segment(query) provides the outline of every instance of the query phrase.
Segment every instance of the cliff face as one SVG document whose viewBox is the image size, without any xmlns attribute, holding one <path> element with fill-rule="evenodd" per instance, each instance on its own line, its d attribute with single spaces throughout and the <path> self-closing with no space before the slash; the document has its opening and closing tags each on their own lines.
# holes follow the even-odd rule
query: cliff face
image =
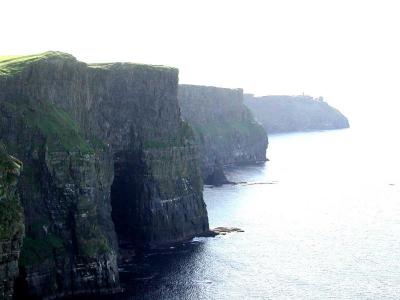
<svg viewBox="0 0 400 300">
<path fill-rule="evenodd" d="M 36 59 L 8 64 L 2 68 L 3 74 L 0 78 L 0 111 L 1 115 L 0 132 L 1 139 L 7 146 L 10 153 L 20 158 L 24 165 L 18 187 L 25 213 L 26 234 L 20 260 L 22 270 L 17 282 L 16 292 L 19 299 L 27 299 L 28 293 L 32 296 L 41 296 L 109 292 L 119 289 L 118 272 L 116 262 L 117 252 L 115 232 L 111 220 L 110 189 L 113 177 L 112 157 L 108 148 L 99 146 L 95 139 L 86 139 L 80 125 L 64 110 L 51 101 L 52 97 L 56 97 L 57 84 L 61 86 L 66 84 L 61 74 L 51 68 L 52 63 L 72 60 L 69 56 L 50 54 Z M 46 76 L 48 83 L 42 81 Z"/>
<path fill-rule="evenodd" d="M 24 231 L 23 212 L 20 203 L 16 188 L 17 178 L 20 174 L 21 162 L 7 154 L 3 146 L 0 143 L 0 299 L 12 299 L 14 281 L 18 274 L 18 260 L 20 253 Z"/>
<path fill-rule="evenodd" d="M 26 268 L 29 287 L 35 295 L 56 295 L 111 292 L 118 290 L 119 284 L 116 260 L 118 251 L 115 229 L 119 240 L 131 244 L 135 247 L 152 246 L 185 239 L 208 230 L 207 212 L 202 196 L 202 187 L 191 130 L 181 121 L 177 99 L 178 70 L 169 68 L 130 64 L 87 65 L 66 54 L 49 52 L 43 55 L 23 58 L 0 64 L 0 105 L 1 113 L 0 134 L 2 141 L 25 163 L 19 186 L 27 227 L 27 233 L 20 263 Z"/>
<path fill-rule="evenodd" d="M 195 132 L 196 140 L 199 145 L 203 176 L 207 183 L 218 183 L 222 180 L 222 184 L 225 177 L 221 173 L 221 166 L 237 163 L 246 163 L 266 160 L 266 150 L 268 143 L 267 135 L 262 126 L 255 121 L 253 116 L 249 110 L 243 105 L 243 93 L 241 89 L 230 89 L 202 86 L 184 85 L 180 85 L 178 96 L 183 118 L 189 122 Z"/>
<path fill-rule="evenodd" d="M 268 133 L 274 133 L 300 131 L 322 130 L 348 128 L 349 124 L 347 118 L 336 109 L 330 106 L 320 98 L 316 99 L 309 96 L 269 96 L 257 97 L 247 94 L 245 97 L 245 103 L 254 114 L 257 119 L 264 127 Z"/>
<path fill-rule="evenodd" d="M 97 86 L 102 80 L 107 88 L 95 97 L 102 99 L 102 104 L 93 110 L 100 115 L 97 119 L 108 120 L 99 124 L 99 131 L 113 149 L 115 162 L 115 178 L 112 188 L 113 218 L 120 241 L 145 246 L 155 247 L 162 244 L 184 240 L 208 230 L 208 219 L 205 204 L 202 197 L 202 183 L 198 163 L 198 156 L 191 128 L 186 123 L 182 122 L 177 98 L 178 80 L 178 73 L 176 69 L 153 67 L 146 67 L 138 65 L 115 65 L 111 66 L 97 66 L 92 70 L 94 81 L 93 85 Z"/>
</svg>

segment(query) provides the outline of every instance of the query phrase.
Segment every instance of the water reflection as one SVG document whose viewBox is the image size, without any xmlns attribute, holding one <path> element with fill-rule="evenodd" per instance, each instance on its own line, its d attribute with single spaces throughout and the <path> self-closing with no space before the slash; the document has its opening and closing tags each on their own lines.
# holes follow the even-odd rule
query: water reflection
<svg viewBox="0 0 400 300">
<path fill-rule="evenodd" d="M 133 267 L 121 276 L 128 291 L 111 299 L 348 299 L 397 299 L 400 292 L 400 244 L 398 236 L 400 229 L 400 184 L 398 175 L 400 160 L 397 155 L 399 149 L 394 146 L 382 150 L 386 142 L 372 143 L 369 135 L 359 135 L 350 130 L 332 132 L 313 133 L 275 136 L 271 137 L 268 157 L 272 160 L 265 164 L 231 168 L 228 173 L 229 180 L 253 183 L 272 182 L 276 184 L 239 184 L 205 189 L 204 194 L 208 207 L 211 227 L 232 226 L 243 228 L 245 232 L 200 240 L 172 249 L 140 258 L 142 267 Z"/>
</svg>

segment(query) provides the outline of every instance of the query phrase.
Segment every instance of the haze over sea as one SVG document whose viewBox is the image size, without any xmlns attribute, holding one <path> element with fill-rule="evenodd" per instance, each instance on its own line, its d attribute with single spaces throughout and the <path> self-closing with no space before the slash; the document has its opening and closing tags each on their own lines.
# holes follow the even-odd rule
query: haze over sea
<svg viewBox="0 0 400 300">
<path fill-rule="evenodd" d="M 200 1 L 158 0 L 138 1 L 4 0 L 1 6 L 2 43 L 0 55 L 30 54 L 56 50 L 74 54 L 82 61 L 95 62 L 124 61 L 168 65 L 179 68 L 179 82 L 235 88 L 244 88 L 245 92 L 261 95 L 282 94 L 308 94 L 314 97 L 323 96 L 328 103 L 339 109 L 349 118 L 351 129 L 326 132 L 284 134 L 271 136 L 267 155 L 270 161 L 264 164 L 231 168 L 227 173 L 230 180 L 248 183 L 205 188 L 204 195 L 208 208 L 210 227 L 231 226 L 242 228 L 245 232 L 210 238 L 200 238 L 181 246 L 148 254 L 137 258 L 141 265 L 127 266 L 120 272 L 126 293 L 103 298 L 117 300 L 140 299 L 163 300 L 222 299 L 400 299 L 400 178 L 399 111 L 400 29 L 399 0 L 308 0 Z"/>
<path fill-rule="evenodd" d="M 231 180 L 248 184 L 228 185 L 220 187 L 206 187 L 204 196 L 209 209 L 210 227 L 223 226 L 235 226 L 244 229 L 245 233 L 234 233 L 214 238 L 201 238 L 180 247 L 152 253 L 140 259 L 144 266 L 138 270 L 127 268 L 122 276 L 127 288 L 126 294 L 112 297 L 115 299 L 340 299 L 397 299 L 400 292 L 400 182 L 398 174 L 400 167 L 399 146 L 392 141 L 394 135 L 383 131 L 379 134 L 372 135 L 370 130 L 356 125 L 353 129 L 322 132 L 284 134 L 270 136 L 270 145 L 267 154 L 270 161 L 264 164 L 231 168 L 227 173 Z"/>
</svg>

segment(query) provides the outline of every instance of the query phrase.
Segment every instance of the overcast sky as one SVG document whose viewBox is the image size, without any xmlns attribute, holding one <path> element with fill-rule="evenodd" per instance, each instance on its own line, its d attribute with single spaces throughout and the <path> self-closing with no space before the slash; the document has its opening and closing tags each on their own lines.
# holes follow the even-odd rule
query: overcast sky
<svg viewBox="0 0 400 300">
<path fill-rule="evenodd" d="M 188 0 L 105 1 L 39 0 L 31 1 L 1 0 L 0 35 L 0 54 L 26 54 L 54 50 L 67 52 L 86 62 L 127 61 L 170 65 L 180 68 L 180 82 L 228 87 L 242 87 L 245 91 L 260 95 L 269 94 L 309 94 L 313 96 L 324 96 L 328 102 L 342 109 L 349 114 L 360 114 L 367 118 L 379 108 L 386 107 L 385 112 L 397 117 L 397 110 L 400 63 L 400 1 L 378 0 L 263 0 L 259 1 L 205 0 L 192 1 Z"/>
</svg>

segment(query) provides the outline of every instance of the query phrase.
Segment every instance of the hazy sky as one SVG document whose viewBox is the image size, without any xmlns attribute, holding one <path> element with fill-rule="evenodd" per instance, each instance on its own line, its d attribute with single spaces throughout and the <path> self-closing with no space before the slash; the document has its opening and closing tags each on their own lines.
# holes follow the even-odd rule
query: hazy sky
<svg viewBox="0 0 400 300">
<path fill-rule="evenodd" d="M 104 1 L 38 0 L 32 1 L 2 0 L 0 22 L 1 30 L 0 54 L 24 54 L 55 50 L 67 52 L 86 62 L 125 61 L 170 65 L 180 68 L 180 82 L 228 87 L 241 87 L 256 94 L 309 94 L 315 96 L 324 96 L 327 101 L 351 114 L 358 113 L 367 118 L 379 108 L 386 107 L 385 112 L 397 117 L 399 96 L 400 48 L 400 1 L 334 0 L 284 0 L 264 1 L 204 0 L 192 1 L 188 0 Z"/>
</svg>

